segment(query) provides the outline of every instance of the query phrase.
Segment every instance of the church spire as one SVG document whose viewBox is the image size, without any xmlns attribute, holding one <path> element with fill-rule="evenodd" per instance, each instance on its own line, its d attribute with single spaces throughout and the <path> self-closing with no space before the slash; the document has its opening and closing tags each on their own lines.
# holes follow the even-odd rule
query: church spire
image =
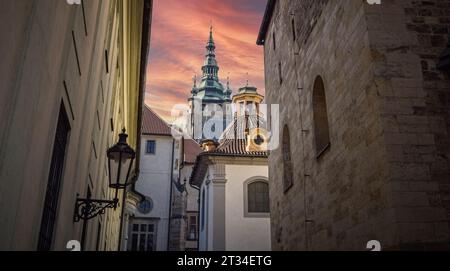
<svg viewBox="0 0 450 271">
<path fill-rule="evenodd" d="M 213 35 L 213 28 L 211 25 L 210 29 L 210 33 L 208 41 L 206 47 L 206 52 L 204 66 L 202 67 L 203 75 L 203 80 L 206 79 L 211 79 L 217 82 L 219 81 L 218 77 L 218 73 L 219 69 L 216 59 L 215 50 L 216 49 L 214 40 Z"/>
<path fill-rule="evenodd" d="M 222 84 L 219 79 L 218 72 L 219 74 L 219 67 L 217 62 L 216 57 L 215 51 L 216 47 L 214 39 L 214 33 L 213 28 L 214 27 L 210 26 L 209 31 L 209 36 L 206 41 L 206 50 L 205 59 L 202 68 L 202 74 L 198 78 L 198 83 L 194 85 L 191 92 L 192 94 L 190 98 L 197 98 L 201 99 L 205 103 L 214 103 L 218 104 L 231 102 L 231 96 L 232 92 L 228 85 L 226 89 Z"/>
<path fill-rule="evenodd" d="M 210 34 L 208 42 L 208 45 L 212 44 L 213 46 L 215 45 L 213 37 L 213 27 L 211 24 L 210 29 Z"/>
<path fill-rule="evenodd" d="M 193 86 L 191 92 L 192 96 L 195 96 L 196 95 L 198 90 L 197 87 L 197 74 L 195 74 L 192 79 L 193 79 Z"/>
<path fill-rule="evenodd" d="M 232 91 L 230 87 L 230 77 L 228 72 L 227 80 L 227 84 L 225 92 L 225 95 L 230 96 L 232 93 Z"/>
</svg>

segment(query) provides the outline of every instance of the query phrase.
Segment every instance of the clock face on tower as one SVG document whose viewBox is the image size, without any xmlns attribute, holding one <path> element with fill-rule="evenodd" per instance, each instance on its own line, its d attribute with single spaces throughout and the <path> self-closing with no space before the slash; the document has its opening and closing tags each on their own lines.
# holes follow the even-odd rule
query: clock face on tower
<svg viewBox="0 0 450 271">
<path fill-rule="evenodd" d="M 140 202 L 137 207 L 139 212 L 143 214 L 147 214 L 150 213 L 153 207 L 153 203 L 151 199 L 150 198 L 146 198 L 146 199 Z"/>
</svg>

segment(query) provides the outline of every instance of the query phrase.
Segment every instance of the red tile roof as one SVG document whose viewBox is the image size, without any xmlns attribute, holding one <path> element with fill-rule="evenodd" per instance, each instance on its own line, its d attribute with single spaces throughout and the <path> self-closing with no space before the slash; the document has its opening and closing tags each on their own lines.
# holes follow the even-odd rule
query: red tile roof
<svg viewBox="0 0 450 271">
<path fill-rule="evenodd" d="M 216 154 L 242 156 L 256 156 L 267 157 L 269 152 L 265 151 L 247 151 L 247 147 L 248 141 L 245 131 L 245 127 L 248 127 L 249 129 L 258 128 L 266 128 L 267 124 L 263 118 L 259 118 L 255 116 L 251 116 L 247 118 L 242 117 L 236 118 L 233 121 L 224 132 L 221 137 L 219 141 L 219 146 L 215 150 L 205 153 L 212 154 Z"/>
<path fill-rule="evenodd" d="M 184 142 L 184 162 L 187 164 L 194 164 L 198 155 L 202 152 L 202 150 L 200 146 L 195 140 L 191 139 L 185 139 Z"/>
<path fill-rule="evenodd" d="M 269 152 L 267 151 L 247 151 L 247 136 L 245 135 L 246 127 L 250 129 L 259 128 L 263 128 L 267 129 L 267 122 L 262 118 L 254 116 L 251 116 L 247 118 L 238 117 L 240 118 L 235 118 L 222 135 L 217 148 L 211 151 L 202 152 L 197 156 L 190 179 L 190 184 L 199 187 L 207 171 L 208 159 L 209 156 L 217 156 L 248 157 L 264 159 L 268 158 Z"/>
<path fill-rule="evenodd" d="M 171 136 L 172 134 L 170 126 L 163 120 L 151 109 L 148 106 L 144 106 L 142 121 L 142 134 L 145 135 L 158 135 Z"/>
</svg>

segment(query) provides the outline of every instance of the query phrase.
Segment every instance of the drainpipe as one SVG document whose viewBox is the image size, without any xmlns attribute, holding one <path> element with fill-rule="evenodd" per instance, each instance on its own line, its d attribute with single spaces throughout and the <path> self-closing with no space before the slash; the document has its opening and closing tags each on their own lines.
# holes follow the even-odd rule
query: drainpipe
<svg viewBox="0 0 450 271">
<path fill-rule="evenodd" d="M 172 206 L 173 194 L 172 196 L 173 190 L 173 171 L 174 161 L 175 143 L 175 139 L 173 139 L 172 142 L 172 151 L 171 164 L 170 185 L 170 189 L 169 208 L 168 229 L 167 247 L 167 251 L 169 251 L 170 245 L 171 225 L 172 210 Z"/>
</svg>

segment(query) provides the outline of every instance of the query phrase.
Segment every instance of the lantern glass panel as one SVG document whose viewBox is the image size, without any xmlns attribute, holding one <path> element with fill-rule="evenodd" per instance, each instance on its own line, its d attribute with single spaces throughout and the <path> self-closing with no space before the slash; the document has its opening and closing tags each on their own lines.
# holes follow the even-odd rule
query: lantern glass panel
<svg viewBox="0 0 450 271">
<path fill-rule="evenodd" d="M 132 155 L 126 153 L 122 153 L 122 156 L 119 162 L 119 159 L 120 155 L 113 154 L 111 159 L 110 160 L 110 165 L 111 183 L 110 185 L 116 188 L 122 188 L 127 185 L 127 182 L 129 182 L 131 172 L 129 172 L 130 168 L 131 165 L 134 159 L 133 159 Z M 120 167 L 120 171 L 119 173 L 119 169 Z"/>
</svg>

